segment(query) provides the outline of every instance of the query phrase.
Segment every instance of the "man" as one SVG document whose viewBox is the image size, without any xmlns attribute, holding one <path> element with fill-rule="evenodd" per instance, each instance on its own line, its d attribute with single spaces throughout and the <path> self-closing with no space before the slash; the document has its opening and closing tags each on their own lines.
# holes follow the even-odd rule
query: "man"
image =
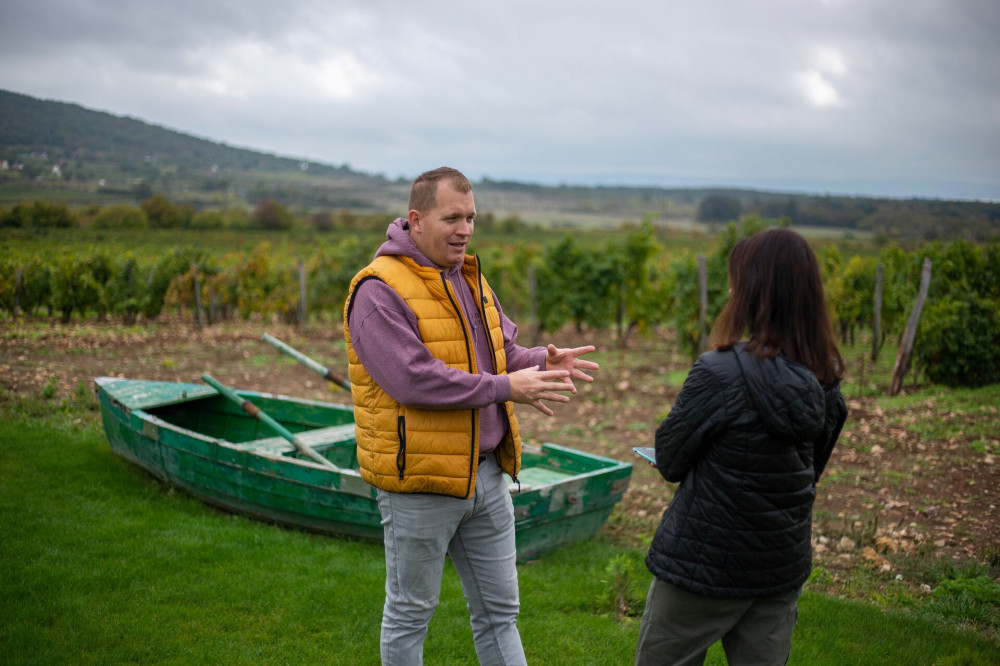
<svg viewBox="0 0 1000 666">
<path fill-rule="evenodd" d="M 595 347 L 558 349 L 552 345 L 528 349 L 516 344 L 517 327 L 505 317 L 475 258 L 466 254 L 476 213 L 471 183 L 459 171 L 444 167 L 420 175 L 411 186 L 408 217 L 395 220 L 371 264 L 354 276 L 345 305 L 345 326 L 361 476 L 377 488 L 385 538 L 386 596 L 381 631 L 382 664 L 420 664 L 428 624 L 437 605 L 446 553 L 452 559 L 467 599 L 477 655 L 482 664 L 525 664 L 525 657 L 515 622 L 519 608 L 512 500 L 503 473 L 518 478 L 521 444 L 512 402 L 526 403 L 551 416 L 546 401 L 569 402 L 574 378 L 593 382 L 587 372 L 598 364 L 579 358 Z"/>
</svg>

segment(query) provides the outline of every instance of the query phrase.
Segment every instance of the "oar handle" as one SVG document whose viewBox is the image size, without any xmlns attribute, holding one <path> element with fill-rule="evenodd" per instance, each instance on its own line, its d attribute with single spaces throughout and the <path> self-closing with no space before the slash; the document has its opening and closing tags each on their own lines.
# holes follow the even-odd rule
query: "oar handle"
<svg viewBox="0 0 1000 666">
<path fill-rule="evenodd" d="M 332 383 L 346 390 L 350 390 L 350 383 L 346 378 L 288 345 L 282 341 L 266 333 L 261 336 L 263 340 L 280 351 L 290 356 L 300 363 L 319 374 Z"/>
<path fill-rule="evenodd" d="M 225 397 L 240 406 L 243 411 L 264 423 L 280 436 L 291 443 L 302 453 L 314 461 L 340 472 L 340 468 L 308 446 L 282 425 L 267 414 L 256 405 L 235 393 L 232 389 L 224 385 L 207 373 L 201 375 L 203 380 L 214 388 Z"/>
</svg>

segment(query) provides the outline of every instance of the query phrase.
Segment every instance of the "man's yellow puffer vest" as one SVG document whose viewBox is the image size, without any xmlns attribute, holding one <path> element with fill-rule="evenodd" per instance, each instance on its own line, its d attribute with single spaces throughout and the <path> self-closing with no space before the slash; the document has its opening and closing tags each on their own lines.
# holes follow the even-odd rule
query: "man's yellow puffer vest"
<svg viewBox="0 0 1000 666">
<path fill-rule="evenodd" d="M 348 321 L 355 289 L 365 279 L 379 279 L 399 294 L 416 315 L 420 337 L 433 355 L 451 367 L 474 373 L 478 372 L 470 329 L 451 286 L 440 269 L 421 266 L 406 256 L 380 256 L 356 275 L 351 284 L 345 306 L 344 325 L 354 410 L 358 460 L 362 479 L 378 488 L 392 492 L 440 494 L 462 498 L 471 497 L 474 491 L 479 454 L 479 415 L 477 409 L 447 410 L 424 410 L 401 405 L 379 387 L 362 365 L 353 347 Z M 500 320 L 492 292 L 481 273 L 477 257 L 467 256 L 461 270 L 486 323 L 496 374 L 506 373 L 506 357 Z M 504 471 L 515 479 L 520 467 L 521 441 L 512 401 L 505 404 L 509 426 L 507 435 L 496 451 L 496 457 Z"/>
</svg>

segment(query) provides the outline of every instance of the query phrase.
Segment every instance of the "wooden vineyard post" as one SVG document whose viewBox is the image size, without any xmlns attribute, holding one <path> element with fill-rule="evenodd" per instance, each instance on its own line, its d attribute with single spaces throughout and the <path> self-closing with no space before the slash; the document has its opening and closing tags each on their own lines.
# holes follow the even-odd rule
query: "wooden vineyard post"
<svg viewBox="0 0 1000 666">
<path fill-rule="evenodd" d="M 707 262 L 705 254 L 699 254 L 697 258 L 698 281 L 699 287 L 699 354 L 704 352 L 707 347 L 707 312 L 708 306 L 707 283 Z"/>
<path fill-rule="evenodd" d="M 871 360 L 874 364 L 877 360 L 880 349 L 881 327 L 882 294 L 883 282 L 883 263 L 878 263 L 876 267 L 873 319 Z"/>
<path fill-rule="evenodd" d="M 199 330 L 201 330 L 205 327 L 204 314 L 202 308 L 200 282 L 197 267 L 193 262 L 191 265 L 193 276 L 194 294 L 196 315 L 196 324 Z"/>
<path fill-rule="evenodd" d="M 20 296 L 22 289 L 22 281 L 23 271 L 21 267 L 16 268 L 16 281 L 14 295 L 13 314 L 15 319 L 17 318 L 20 308 Z"/>
<path fill-rule="evenodd" d="M 528 269 L 528 282 L 530 310 L 530 318 L 532 334 L 532 343 L 537 345 L 537 341 L 540 337 L 540 323 L 538 315 L 536 298 L 537 284 L 534 264 L 529 264 Z"/>
<path fill-rule="evenodd" d="M 306 275 L 303 261 L 300 259 L 298 262 L 299 297 L 297 312 L 298 318 L 298 326 L 300 330 L 304 330 L 306 325 Z"/>
<path fill-rule="evenodd" d="M 130 297 L 135 296 L 135 275 L 136 267 L 134 263 L 127 264 L 127 292 Z M 127 325 L 134 324 L 138 315 L 138 308 L 134 306 L 129 306 L 122 312 L 123 323 Z"/>
<path fill-rule="evenodd" d="M 626 316 L 626 306 L 627 278 L 623 273 L 618 291 L 618 302 L 615 315 L 616 323 L 616 329 L 619 349 L 622 350 L 626 347 L 628 333 L 627 332 L 627 326 L 625 322 Z"/>
<path fill-rule="evenodd" d="M 220 316 L 217 298 L 213 288 L 209 286 L 208 293 L 209 302 L 208 313 L 208 322 L 210 326 L 220 321 Z"/>
<path fill-rule="evenodd" d="M 890 396 L 897 395 L 901 389 L 904 377 L 909 367 L 916 334 L 923 306 L 927 296 L 931 274 L 931 258 L 925 258 L 922 266 L 920 287 L 914 307 L 908 320 L 894 366 L 889 392 Z"/>
</svg>

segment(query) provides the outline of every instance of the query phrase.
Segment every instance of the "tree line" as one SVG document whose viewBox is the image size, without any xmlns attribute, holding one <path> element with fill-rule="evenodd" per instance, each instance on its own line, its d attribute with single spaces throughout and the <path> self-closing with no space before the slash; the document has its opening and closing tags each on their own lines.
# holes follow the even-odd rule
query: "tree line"
<svg viewBox="0 0 1000 666">
<path fill-rule="evenodd" d="M 918 199 L 902 200 L 801 195 L 786 195 L 773 193 L 732 191 L 708 194 L 698 202 L 696 218 L 699 222 L 720 223 L 755 215 L 768 219 L 785 219 L 790 225 L 852 229 L 873 233 L 879 245 L 900 239 L 921 239 L 929 241 L 958 238 L 982 242 L 1000 238 L 1000 206 L 991 202 L 935 200 Z"/>
<path fill-rule="evenodd" d="M 191 229 L 210 230 L 233 229 L 257 229 L 267 231 L 286 231 L 296 227 L 306 227 L 322 232 L 338 229 L 351 229 L 384 225 L 394 217 L 390 214 L 376 213 L 360 214 L 346 208 L 335 211 L 324 210 L 304 216 L 297 216 L 286 206 L 273 199 L 259 198 L 251 212 L 239 207 L 197 210 L 191 206 L 173 204 L 162 195 L 156 194 L 147 198 L 139 205 L 118 204 L 106 206 L 92 205 L 79 210 L 72 209 L 64 203 L 39 200 L 19 203 L 6 210 L 0 209 L 0 229 L 18 229 L 31 230 L 55 228 L 83 228 L 109 230 L 162 229 Z"/>
</svg>

